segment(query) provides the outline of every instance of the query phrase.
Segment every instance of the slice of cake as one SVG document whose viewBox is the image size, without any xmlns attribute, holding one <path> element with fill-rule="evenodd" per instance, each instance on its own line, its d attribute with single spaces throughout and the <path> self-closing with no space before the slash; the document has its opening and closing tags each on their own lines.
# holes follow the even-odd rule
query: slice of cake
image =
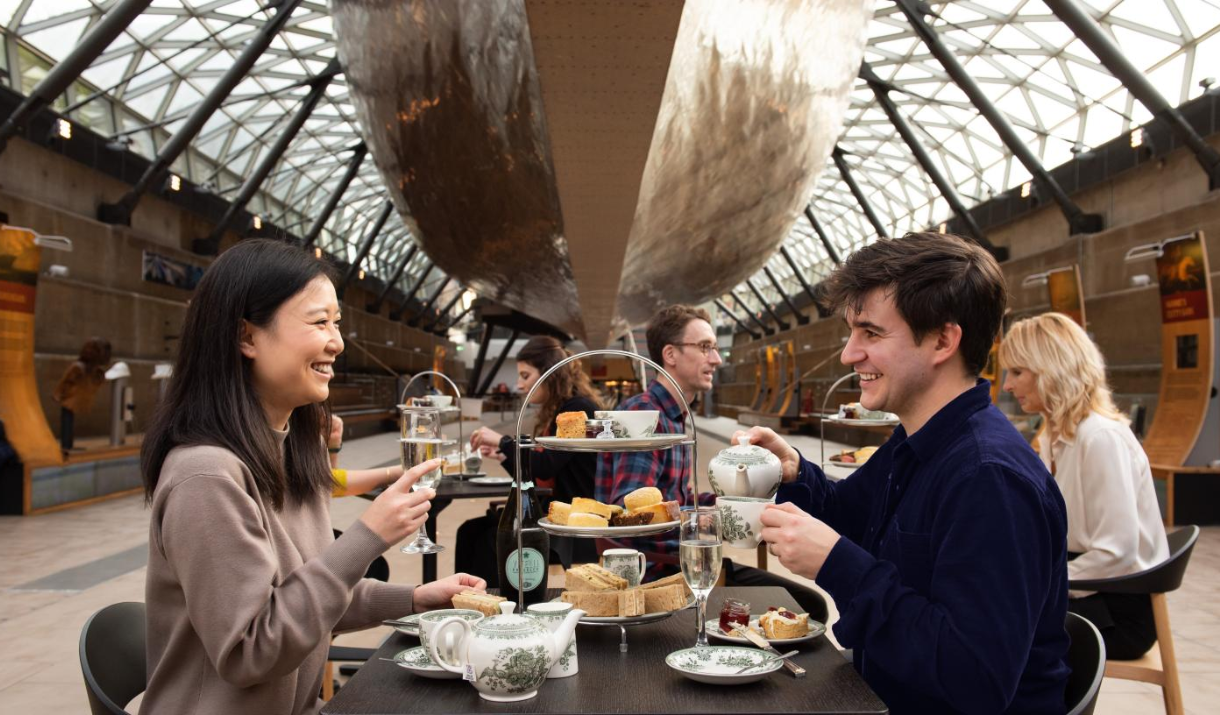
<svg viewBox="0 0 1220 715">
<path fill-rule="evenodd" d="M 600 515 L 574 511 L 568 515 L 567 526 L 578 527 L 590 527 L 603 528 L 609 526 L 608 519 Z"/>
<path fill-rule="evenodd" d="M 493 616 L 501 613 L 499 604 L 508 599 L 504 597 L 491 595 L 470 590 L 465 590 L 452 597 L 453 608 L 477 610 L 487 616 Z"/>
<path fill-rule="evenodd" d="M 562 525 L 567 525 L 569 517 L 572 511 L 571 505 L 567 503 L 559 501 L 553 501 L 549 504 L 547 518 L 551 524 Z"/>
<path fill-rule="evenodd" d="M 654 512 L 630 513 L 617 513 L 610 518 L 610 526 L 637 526 L 646 525 L 652 522 L 655 516 Z"/>
<path fill-rule="evenodd" d="M 626 590 L 629 584 L 627 580 L 596 564 L 582 564 L 574 566 L 566 571 L 566 588 L 570 591 L 593 591 Z"/>
<path fill-rule="evenodd" d="M 586 423 L 587 417 L 585 413 L 580 411 L 559 413 L 555 419 L 556 423 L 556 437 L 561 438 L 586 438 Z"/>
<path fill-rule="evenodd" d="M 657 524 L 662 523 L 676 521 L 680 518 L 680 508 L 677 501 L 671 501 L 655 504 L 632 511 L 628 514 L 651 513 L 655 515 L 651 523 Z"/>
<path fill-rule="evenodd" d="M 592 499 L 581 497 L 574 497 L 571 506 L 573 512 L 579 512 L 597 515 L 609 521 L 614 511 L 607 505 Z"/>
<path fill-rule="evenodd" d="M 769 639 L 782 639 L 802 637 L 809 634 L 808 614 L 796 614 L 785 609 L 779 609 L 772 607 L 767 612 L 760 615 L 758 620 L 764 636 Z"/>
</svg>

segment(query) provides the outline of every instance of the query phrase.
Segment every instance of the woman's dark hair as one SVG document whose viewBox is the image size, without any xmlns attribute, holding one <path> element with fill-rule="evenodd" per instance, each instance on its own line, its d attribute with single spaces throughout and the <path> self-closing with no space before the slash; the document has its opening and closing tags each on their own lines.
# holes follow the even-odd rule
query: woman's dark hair
<svg viewBox="0 0 1220 715">
<path fill-rule="evenodd" d="M 892 295 L 897 310 L 910 327 L 917 345 L 928 334 L 951 322 L 961 327 L 962 335 L 959 348 L 967 371 L 976 378 L 986 364 L 989 353 L 1000 330 L 1007 300 L 1006 281 L 994 257 L 975 243 L 956 235 L 924 232 L 910 233 L 899 239 L 882 239 L 855 251 L 825 282 L 825 295 L 831 311 L 861 310 L 865 299 L 873 290 L 884 289 Z"/>
<path fill-rule="evenodd" d="M 107 366 L 110 362 L 112 349 L 109 341 L 104 338 L 94 336 L 88 339 L 83 345 L 79 355 L 78 360 L 94 368 Z"/>
<path fill-rule="evenodd" d="M 273 432 L 253 385 L 251 361 L 240 352 L 242 320 L 259 327 L 270 327 L 279 308 L 319 276 L 333 280 L 326 265 L 302 249 L 271 239 L 247 239 L 222 254 L 206 271 L 189 304 L 182 331 L 177 360 L 165 400 L 160 405 L 141 447 L 141 468 L 147 499 L 151 501 L 166 457 L 173 448 L 184 445 L 213 445 L 232 451 L 251 471 L 259 492 L 279 510 L 288 498 L 296 503 L 332 488 L 332 479 L 324 445 L 324 430 L 329 421 L 328 406 L 318 403 L 297 407 L 289 418 L 289 433 L 281 455 L 278 437 Z"/>
<path fill-rule="evenodd" d="M 600 408 L 602 401 L 588 376 L 582 368 L 579 359 L 567 364 L 549 377 L 543 387 L 546 391 L 544 401 L 539 410 L 534 429 L 534 436 L 542 435 L 553 424 L 562 404 L 573 397 L 584 396 Z M 516 358 L 518 362 L 524 362 L 543 373 L 571 355 L 556 338 L 545 336 L 534 336 L 522 347 Z"/>
</svg>

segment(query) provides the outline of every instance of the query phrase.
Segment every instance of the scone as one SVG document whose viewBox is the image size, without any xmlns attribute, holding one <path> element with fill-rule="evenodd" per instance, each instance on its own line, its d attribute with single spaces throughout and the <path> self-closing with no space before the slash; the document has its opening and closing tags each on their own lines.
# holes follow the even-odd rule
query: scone
<svg viewBox="0 0 1220 715">
<path fill-rule="evenodd" d="M 556 423 L 556 437 L 561 438 L 586 438 L 586 424 L 587 416 L 584 412 L 577 411 L 573 412 L 559 413 L 555 419 Z"/>
<path fill-rule="evenodd" d="M 655 524 L 677 521 L 680 517 L 680 508 L 677 501 L 662 502 L 655 504 L 636 510 L 630 511 L 629 514 L 650 513 L 655 514 L 651 523 Z"/>
<path fill-rule="evenodd" d="M 783 608 L 776 610 L 769 610 L 759 616 L 759 625 L 767 639 L 782 639 L 802 637 L 809 634 L 808 613 L 796 614 Z"/>
<path fill-rule="evenodd" d="M 624 505 L 628 511 L 633 511 L 663 502 L 663 496 L 659 489 L 652 487 L 642 487 L 631 492 L 624 497 Z"/>
</svg>

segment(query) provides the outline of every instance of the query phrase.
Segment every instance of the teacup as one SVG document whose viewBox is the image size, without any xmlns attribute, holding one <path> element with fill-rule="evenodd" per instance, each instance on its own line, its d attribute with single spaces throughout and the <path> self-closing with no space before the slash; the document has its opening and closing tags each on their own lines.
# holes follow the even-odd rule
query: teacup
<svg viewBox="0 0 1220 715">
<path fill-rule="evenodd" d="M 466 474 L 478 474 L 483 464 L 483 458 L 479 451 L 476 450 L 466 455 L 463 462 L 463 472 Z"/>
<path fill-rule="evenodd" d="M 629 587 L 633 588 L 640 585 L 643 576 L 647 568 L 647 563 L 645 555 L 637 550 L 625 548 L 616 548 L 603 551 L 600 558 L 600 565 L 607 570 L 627 580 Z"/>
<path fill-rule="evenodd" d="M 418 621 L 419 626 L 418 631 L 421 645 L 429 653 L 429 642 L 438 624 L 448 618 L 456 617 L 474 623 L 485 617 L 483 613 L 470 609 L 440 609 L 442 610 L 429 611 L 421 615 Z M 456 663 L 456 638 L 451 630 L 449 636 L 443 645 L 438 646 L 438 650 L 442 653 L 447 661 L 451 663 Z"/>
<path fill-rule="evenodd" d="M 758 546 L 762 529 L 761 515 L 768 505 L 776 502 L 772 499 L 732 496 L 719 496 L 715 501 L 721 516 L 721 535 L 724 545 L 739 548 L 754 548 Z"/>
<path fill-rule="evenodd" d="M 453 397 L 450 395 L 431 395 L 427 397 L 432 407 L 447 408 L 453 405 Z"/>
<path fill-rule="evenodd" d="M 526 610 L 527 615 L 539 619 L 553 634 L 557 632 L 568 614 L 573 608 L 572 604 L 559 602 L 544 602 L 528 606 Z M 565 651 L 550 669 L 547 674 L 547 678 L 559 678 L 571 676 L 577 674 L 579 670 L 578 666 L 576 636 L 574 630 L 571 639 Z"/>
<path fill-rule="evenodd" d="M 646 438 L 654 435 L 659 419 L 660 412 L 656 410 L 631 410 L 627 411 L 595 411 L 594 416 L 599 419 L 612 419 L 624 430 L 626 438 Z"/>
</svg>

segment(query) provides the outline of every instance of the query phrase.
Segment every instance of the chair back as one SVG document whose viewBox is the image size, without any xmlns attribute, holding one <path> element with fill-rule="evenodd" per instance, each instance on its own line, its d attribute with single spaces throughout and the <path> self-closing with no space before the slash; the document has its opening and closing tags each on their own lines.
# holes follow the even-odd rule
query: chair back
<svg viewBox="0 0 1220 715">
<path fill-rule="evenodd" d="M 123 602 L 105 607 L 91 616 L 83 627 L 79 647 L 80 661 L 92 715 L 126 715 L 125 706 L 146 689 L 146 683 L 145 604 L 137 602 Z"/>
<path fill-rule="evenodd" d="M 1167 535 L 1169 556 L 1166 561 L 1143 571 L 1119 577 L 1104 579 L 1073 580 L 1069 582 L 1069 588 L 1075 590 L 1114 593 L 1139 594 L 1169 593 L 1180 587 L 1191 554 L 1200 533 L 1198 525 L 1188 525 L 1180 528 Z"/>
<path fill-rule="evenodd" d="M 1066 708 L 1068 715 L 1092 715 L 1094 710 L 1104 674 L 1106 657 L 1104 641 L 1098 629 L 1088 620 L 1076 614 L 1068 612 L 1065 625 L 1071 642 L 1067 656 L 1067 663 L 1071 670 L 1065 693 Z"/>
</svg>

